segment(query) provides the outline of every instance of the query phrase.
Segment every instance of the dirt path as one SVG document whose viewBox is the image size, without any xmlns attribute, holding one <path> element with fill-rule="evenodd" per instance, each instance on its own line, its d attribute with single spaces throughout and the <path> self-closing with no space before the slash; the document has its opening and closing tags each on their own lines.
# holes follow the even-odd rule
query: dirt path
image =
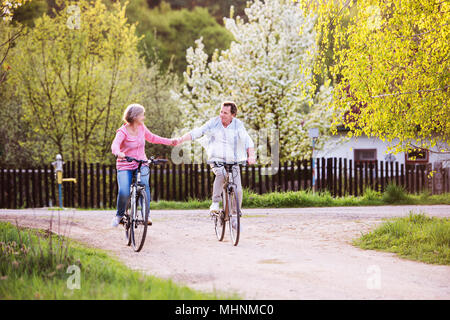
<svg viewBox="0 0 450 320">
<path fill-rule="evenodd" d="M 230 245 L 228 228 L 224 242 L 218 242 L 215 237 L 212 221 L 208 217 L 207 210 L 190 210 L 184 211 L 160 210 L 151 212 L 154 222 L 142 252 L 136 253 L 124 245 L 123 228 L 114 229 L 109 226 L 113 211 L 85 211 L 67 210 L 60 212 L 60 232 L 92 246 L 108 250 L 130 267 L 159 277 L 168 278 L 196 289 L 209 291 L 218 290 L 230 293 L 235 292 L 245 299 L 450 299 L 450 266 L 430 265 L 398 258 L 393 254 L 359 249 L 351 245 L 351 240 L 372 229 L 385 218 L 407 215 L 410 210 L 423 211 L 432 216 L 450 217 L 450 206 L 386 206 L 378 207 L 312 208 L 290 209 L 246 209 L 243 221 L 243 235 L 237 248 Z M 0 220 L 13 221 L 17 218 L 20 225 L 25 226 L 48 228 L 50 219 L 53 214 L 53 230 L 58 231 L 58 211 L 36 210 L 0 210 Z"/>
</svg>

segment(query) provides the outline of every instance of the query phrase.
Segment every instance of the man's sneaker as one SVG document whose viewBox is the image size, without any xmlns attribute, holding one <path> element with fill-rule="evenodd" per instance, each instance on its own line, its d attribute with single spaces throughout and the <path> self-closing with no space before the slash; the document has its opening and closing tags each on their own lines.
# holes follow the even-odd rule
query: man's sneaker
<svg viewBox="0 0 450 320">
<path fill-rule="evenodd" d="M 112 227 L 117 227 L 122 221 L 122 217 L 120 216 L 116 216 L 118 215 L 114 216 L 111 223 Z"/>
<path fill-rule="evenodd" d="M 152 225 L 152 221 L 150 217 L 149 215 L 147 225 L 151 225 L 150 226 Z"/>
<path fill-rule="evenodd" d="M 210 207 L 210 212 L 216 212 L 220 210 L 219 206 L 219 202 L 212 202 L 211 206 Z"/>
</svg>

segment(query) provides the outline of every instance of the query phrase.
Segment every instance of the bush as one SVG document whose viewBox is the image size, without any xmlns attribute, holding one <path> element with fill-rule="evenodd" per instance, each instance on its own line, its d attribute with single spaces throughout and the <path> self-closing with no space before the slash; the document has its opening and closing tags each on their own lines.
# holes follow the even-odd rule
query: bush
<svg viewBox="0 0 450 320">
<path fill-rule="evenodd" d="M 380 192 L 370 189 L 372 188 L 367 188 L 364 190 L 364 194 L 363 198 L 366 200 L 371 201 L 380 200 L 382 195 L 381 194 Z"/>
<path fill-rule="evenodd" d="M 406 202 L 410 199 L 409 198 L 404 188 L 395 184 L 388 184 L 382 198 L 384 202 L 391 204 L 394 203 L 402 203 Z"/>
</svg>

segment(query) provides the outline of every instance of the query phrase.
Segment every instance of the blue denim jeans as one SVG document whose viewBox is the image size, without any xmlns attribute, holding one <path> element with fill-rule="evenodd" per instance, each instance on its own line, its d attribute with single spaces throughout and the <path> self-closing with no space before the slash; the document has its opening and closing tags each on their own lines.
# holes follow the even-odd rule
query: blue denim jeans
<svg viewBox="0 0 450 320">
<path fill-rule="evenodd" d="M 136 173 L 137 169 L 133 170 L 118 170 L 117 173 L 118 190 L 117 207 L 117 211 L 116 216 L 123 216 L 125 211 L 128 198 L 130 194 L 130 188 L 132 181 L 132 176 Z M 141 169 L 141 183 L 145 185 L 146 194 L 147 194 L 148 203 L 150 204 L 151 196 L 150 197 L 149 176 L 149 167 L 143 166 Z"/>
</svg>

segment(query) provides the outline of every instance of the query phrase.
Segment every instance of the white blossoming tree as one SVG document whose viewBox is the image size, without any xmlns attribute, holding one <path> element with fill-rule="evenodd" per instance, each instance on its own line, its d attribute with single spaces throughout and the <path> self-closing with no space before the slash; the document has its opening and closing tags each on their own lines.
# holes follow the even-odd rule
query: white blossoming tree
<svg viewBox="0 0 450 320">
<path fill-rule="evenodd" d="M 311 142 L 307 133 L 309 127 L 319 127 L 322 133 L 327 130 L 331 121 L 331 111 L 326 107 L 331 98 L 331 89 L 323 85 L 317 94 L 311 84 L 313 64 L 316 53 L 314 25 L 314 20 L 305 16 L 297 4 L 289 0 L 267 0 L 263 2 L 258 0 L 251 2 L 245 12 L 249 22 L 244 22 L 240 17 L 224 19 L 226 28 L 233 34 L 235 40 L 231 43 L 230 48 L 221 52 L 216 51 L 210 60 L 204 49 L 202 39 L 197 40 L 194 47 L 187 50 L 188 70 L 184 73 L 185 85 L 181 92 L 175 93 L 184 117 L 182 132 L 202 124 L 218 114 L 220 103 L 225 100 L 234 100 L 238 106 L 238 117 L 244 121 L 260 151 L 267 147 L 263 143 L 258 143 L 258 131 L 278 132 L 280 147 L 280 161 L 306 158 L 311 156 Z M 325 138 L 322 134 L 318 144 Z"/>
</svg>

